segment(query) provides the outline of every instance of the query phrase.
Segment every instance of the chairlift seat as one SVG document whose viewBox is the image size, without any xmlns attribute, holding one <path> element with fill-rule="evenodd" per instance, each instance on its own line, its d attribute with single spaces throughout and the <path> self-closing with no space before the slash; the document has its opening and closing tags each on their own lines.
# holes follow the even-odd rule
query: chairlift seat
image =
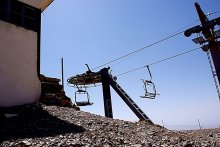
<svg viewBox="0 0 220 147">
<path fill-rule="evenodd" d="M 153 84 L 153 82 L 149 80 L 144 80 L 144 82 L 149 84 Z"/>
<path fill-rule="evenodd" d="M 152 93 L 148 93 L 148 94 L 144 96 L 139 96 L 142 98 L 144 98 L 155 99 L 156 95 L 157 94 Z"/>
<path fill-rule="evenodd" d="M 81 101 L 83 102 L 75 102 L 77 106 L 85 106 L 92 105 L 94 103 L 86 101 Z"/>
</svg>

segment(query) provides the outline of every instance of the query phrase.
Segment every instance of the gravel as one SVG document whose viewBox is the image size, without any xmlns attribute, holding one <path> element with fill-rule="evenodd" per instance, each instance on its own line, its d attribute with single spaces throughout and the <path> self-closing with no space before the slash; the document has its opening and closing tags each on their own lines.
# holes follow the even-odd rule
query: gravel
<svg viewBox="0 0 220 147">
<path fill-rule="evenodd" d="M 83 146 L 87 147 L 93 146 L 110 147 L 115 146 L 148 147 L 155 147 L 159 146 L 164 147 L 182 147 L 207 146 L 220 147 L 220 129 L 208 129 L 189 131 L 175 131 L 169 130 L 158 125 L 153 125 L 143 121 L 135 122 L 131 122 L 108 118 L 93 114 L 81 111 L 77 111 L 73 108 L 53 106 L 48 106 L 40 104 L 37 104 L 33 106 L 23 110 L 24 111 L 15 117 L 7 118 L 1 118 L 0 127 L 0 146 L 16 146 L 27 147 L 32 146 L 36 147 L 43 146 L 67 146 L 78 147 Z"/>
</svg>

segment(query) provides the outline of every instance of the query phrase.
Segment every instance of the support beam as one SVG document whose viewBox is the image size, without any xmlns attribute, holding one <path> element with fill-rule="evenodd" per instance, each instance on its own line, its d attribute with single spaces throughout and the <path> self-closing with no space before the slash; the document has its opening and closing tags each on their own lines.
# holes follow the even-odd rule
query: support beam
<svg viewBox="0 0 220 147">
<path fill-rule="evenodd" d="M 198 14 L 202 27 L 204 27 L 205 28 L 205 27 L 208 21 L 209 23 L 209 20 L 208 19 L 202 10 L 199 4 L 197 3 L 196 3 L 194 4 Z M 209 41 L 213 40 L 213 35 L 211 29 L 213 28 L 208 28 L 204 29 L 202 29 L 202 32 L 206 39 Z"/>
<path fill-rule="evenodd" d="M 113 118 L 112 104 L 111 99 L 110 84 L 109 86 L 108 78 L 106 78 L 108 74 L 108 70 L 109 69 L 105 68 L 100 71 L 102 79 L 103 95 L 104 104 L 105 116 L 111 118 Z"/>
<path fill-rule="evenodd" d="M 100 71 L 100 73 L 102 78 L 103 92 L 104 102 L 105 112 L 105 116 L 108 117 L 113 117 L 112 111 L 111 100 L 110 90 L 110 86 L 112 86 L 112 87 L 122 99 L 127 105 L 134 113 L 140 120 L 148 121 L 149 123 L 153 124 L 153 123 L 149 118 L 141 109 L 131 98 L 122 88 L 114 79 L 108 72 L 109 69 L 107 68 L 105 68 Z"/>
</svg>

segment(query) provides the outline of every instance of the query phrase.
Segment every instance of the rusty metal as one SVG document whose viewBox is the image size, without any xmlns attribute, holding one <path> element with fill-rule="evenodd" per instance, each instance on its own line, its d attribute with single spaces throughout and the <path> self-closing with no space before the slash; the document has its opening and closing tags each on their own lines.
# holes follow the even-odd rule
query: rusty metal
<svg viewBox="0 0 220 147">
<path fill-rule="evenodd" d="M 83 86 L 87 85 L 91 85 L 94 84 L 92 85 L 99 83 L 101 83 L 101 77 L 100 72 L 92 72 L 89 68 L 87 64 L 86 64 L 88 68 L 88 69 L 89 70 L 84 73 L 79 75 L 73 76 L 68 79 L 67 80 L 67 81 L 69 85 L 73 85 L 75 88 L 78 84 L 78 86 L 85 85 Z"/>
<path fill-rule="evenodd" d="M 91 87 L 92 83 L 94 85 L 101 82 L 101 76 L 99 72 L 92 72 L 87 64 L 86 65 L 88 69 L 85 73 L 78 75 L 70 77 L 67 81 L 69 86 L 72 86 L 78 89 L 79 90 L 75 91 L 75 104 L 78 106 L 86 106 L 91 105 L 94 103 L 90 102 L 90 98 L 89 94 L 86 89 L 86 88 Z M 78 101 L 78 95 L 85 95 L 87 100 L 88 101 Z"/>
</svg>

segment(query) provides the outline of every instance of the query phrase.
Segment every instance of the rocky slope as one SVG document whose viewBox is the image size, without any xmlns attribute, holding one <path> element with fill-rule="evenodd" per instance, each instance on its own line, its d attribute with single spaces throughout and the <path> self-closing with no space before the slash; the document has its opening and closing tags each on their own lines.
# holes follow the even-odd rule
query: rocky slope
<svg viewBox="0 0 220 147">
<path fill-rule="evenodd" d="M 67 108 L 55 106 L 46 106 L 38 103 L 37 105 L 25 108 L 22 113 L 15 117 L 7 118 L 1 118 L 0 127 L 0 146 L 66 146 L 70 146 L 74 147 L 85 146 L 102 146 L 106 147 L 115 146 L 131 146 L 135 147 L 148 146 L 148 147 L 155 146 L 170 146 L 183 146 L 187 147 L 194 146 L 220 146 L 220 129 L 215 129 L 191 131 L 181 131 L 181 132 L 169 130 L 157 125 L 152 125 L 143 121 L 134 123 L 126 121 L 112 119 L 76 110 L 72 108 Z"/>
</svg>

